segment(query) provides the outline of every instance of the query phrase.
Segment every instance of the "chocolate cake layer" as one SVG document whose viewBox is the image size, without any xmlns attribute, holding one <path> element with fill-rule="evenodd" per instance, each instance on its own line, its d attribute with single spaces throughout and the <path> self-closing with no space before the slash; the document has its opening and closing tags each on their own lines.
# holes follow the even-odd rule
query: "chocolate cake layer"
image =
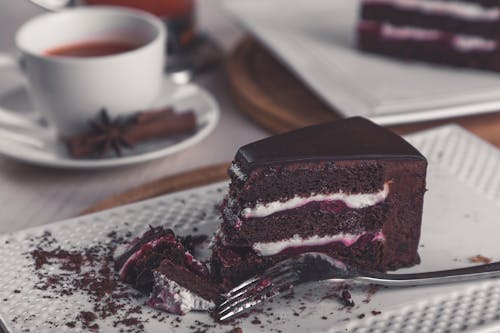
<svg viewBox="0 0 500 333">
<path fill-rule="evenodd" d="M 186 264 L 186 253 L 182 245 L 178 243 L 172 233 L 166 235 L 143 244 L 140 248 L 129 256 L 122 266 L 118 266 L 119 270 L 120 279 L 125 282 L 130 284 L 135 288 L 147 292 L 151 290 L 153 285 L 153 270 L 157 268 L 164 259 L 168 259 L 180 265 Z"/>
<path fill-rule="evenodd" d="M 500 71 L 500 61 L 498 56 L 500 52 L 500 48 L 497 40 L 481 40 L 473 39 L 465 42 L 447 34 L 433 32 L 428 34 L 424 32 L 417 33 L 420 37 L 416 38 L 408 37 L 406 31 L 398 32 L 397 27 L 392 27 L 372 21 L 363 21 L 358 26 L 358 47 L 364 51 L 377 53 L 399 58 L 418 60 L 463 67 Z M 389 34 L 383 31 L 391 31 Z"/>
<path fill-rule="evenodd" d="M 257 242 L 273 242 L 290 238 L 297 234 L 305 238 L 316 235 L 321 237 L 343 233 L 360 234 L 367 231 L 376 232 L 381 230 L 387 214 L 388 205 L 384 203 L 377 204 L 376 206 L 359 209 L 348 209 L 343 203 L 326 203 L 314 202 L 305 206 L 277 213 L 261 218 L 240 219 L 238 223 L 233 214 L 229 216 L 223 214 L 222 230 L 225 243 L 235 246 L 248 247 Z M 306 221 L 314 221 L 314 223 L 306 223 Z"/>
<path fill-rule="evenodd" d="M 399 136 L 359 116 L 338 121 L 309 127 L 264 139 L 241 147 L 236 154 L 234 164 L 230 171 L 231 181 L 229 196 L 240 206 L 252 206 L 259 202 L 281 201 L 296 196 L 308 196 L 312 193 L 329 193 L 342 190 L 347 193 L 373 193 L 382 190 L 385 181 L 382 167 L 378 160 L 426 160 L 417 150 Z"/>
<path fill-rule="evenodd" d="M 208 270 L 198 270 L 194 269 L 189 266 L 181 266 L 176 264 L 170 260 L 167 259 L 162 261 L 159 267 L 155 271 L 163 275 L 167 279 L 175 282 L 190 291 L 194 294 L 204 299 L 212 302 L 216 304 L 220 302 L 221 289 L 219 284 L 212 282 Z"/>
<path fill-rule="evenodd" d="M 371 21 L 377 21 L 384 22 L 399 26 L 411 26 L 459 34 L 472 35 L 495 39 L 500 33 L 500 12 L 498 8 L 494 7 L 483 7 L 479 4 L 461 4 L 457 2 L 446 2 L 444 6 L 437 7 L 433 10 L 427 6 L 417 6 L 424 2 L 429 3 L 429 1 L 424 1 L 414 2 L 416 6 L 405 4 L 399 5 L 400 1 L 371 0 L 369 1 L 364 1 L 361 10 L 361 19 Z M 443 3 L 443 1 L 433 1 L 433 3 Z M 460 11 L 460 6 L 467 7 Z M 453 7 L 445 5 L 452 3 Z"/>
<path fill-rule="evenodd" d="M 348 193 L 374 193 L 383 189 L 384 181 L 382 165 L 376 160 L 339 160 L 335 161 L 309 162 L 298 163 L 294 162 L 282 165 L 278 163 L 269 166 L 255 167 L 250 173 L 244 184 L 237 182 L 231 182 L 229 196 L 241 207 L 252 207 L 258 202 L 262 203 L 287 200 L 295 196 L 307 197 L 314 193 L 331 193 L 341 191 Z"/>
<path fill-rule="evenodd" d="M 417 207 L 421 206 L 425 189 L 425 176 L 426 162 L 413 160 L 407 161 L 388 160 L 390 161 L 367 161 L 368 165 L 377 165 L 365 172 L 369 183 L 369 170 L 377 170 L 373 181 L 389 184 L 387 197 L 380 203 L 359 209 L 355 209 L 344 206 L 342 201 L 337 202 L 323 201 L 314 202 L 292 209 L 288 209 L 266 216 L 254 218 L 245 218 L 244 209 L 246 205 L 251 207 L 260 200 L 268 203 L 273 197 L 264 195 L 269 188 L 272 193 L 280 194 L 275 187 L 265 182 L 267 175 L 260 176 L 260 186 L 244 185 L 242 191 L 251 191 L 252 195 L 239 195 L 238 189 L 231 189 L 233 193 L 234 207 L 230 204 L 223 211 L 223 229 L 226 240 L 229 244 L 247 246 L 257 242 L 270 242 L 290 238 L 297 234 L 303 237 L 315 235 L 335 235 L 341 232 L 348 233 L 360 233 L 366 231 L 382 230 L 382 224 L 385 228 L 397 222 L 389 220 L 388 210 L 393 210 L 397 212 L 402 226 L 416 225 L 420 227 L 420 215 L 414 216 L 405 211 L 409 207 L 402 207 L 403 204 Z M 356 173 L 363 169 L 359 167 L 350 168 L 345 167 L 344 172 L 333 171 L 311 172 L 311 180 L 304 177 L 304 184 L 312 184 L 308 192 L 300 191 L 295 195 L 293 186 L 299 177 L 291 177 L 292 187 L 282 190 L 282 195 L 288 195 L 284 199 L 297 195 L 309 196 L 321 189 L 326 192 L 329 184 L 333 184 L 334 191 L 340 190 L 336 185 L 337 177 L 342 179 L 345 174 L 351 174 L 350 183 L 344 193 L 356 186 Z M 269 180 L 274 183 L 281 181 L 284 185 L 289 178 L 280 174 L 282 178 L 272 175 Z M 346 161 L 345 166 L 363 165 L 366 161 Z M 326 180 L 323 184 L 320 179 Z"/>
<path fill-rule="evenodd" d="M 122 267 L 128 258 L 134 253 L 138 251 L 141 247 L 147 243 L 165 236 L 169 235 L 174 239 L 175 237 L 173 231 L 169 229 L 165 229 L 161 227 L 150 227 L 146 232 L 139 237 L 135 238 L 127 244 L 123 245 L 121 249 L 115 249 L 115 256 L 114 260 L 115 264 L 115 269 L 118 270 Z"/>
<path fill-rule="evenodd" d="M 462 2 L 469 3 L 473 3 L 478 4 L 482 6 L 487 8 L 492 7 L 500 7 L 500 0 L 462 0 Z M 446 1 L 450 1 L 452 0 L 448 0 Z"/>
<path fill-rule="evenodd" d="M 292 249 L 278 255 L 264 257 L 257 254 L 250 248 L 233 247 L 229 247 L 219 244 L 214 247 L 211 261 L 212 273 L 214 280 L 218 281 L 223 285 L 225 289 L 229 289 L 236 285 L 257 274 L 261 273 L 266 269 L 283 260 L 297 254 L 312 251 L 325 253 L 347 265 L 352 265 L 375 271 L 384 271 L 388 268 L 384 267 L 383 252 L 384 243 L 380 242 L 372 242 L 373 234 L 362 236 L 354 245 L 347 247 L 340 243 L 330 244 L 324 247 L 307 247 Z M 411 266 L 418 262 L 418 258 L 413 261 L 407 261 L 403 266 Z"/>
</svg>

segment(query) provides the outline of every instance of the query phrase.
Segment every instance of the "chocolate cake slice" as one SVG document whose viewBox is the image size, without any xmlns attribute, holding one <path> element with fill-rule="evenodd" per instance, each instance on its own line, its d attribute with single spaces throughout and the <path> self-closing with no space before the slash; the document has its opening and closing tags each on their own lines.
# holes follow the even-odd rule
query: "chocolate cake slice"
<svg viewBox="0 0 500 333">
<path fill-rule="evenodd" d="M 419 263 L 418 248 L 427 162 L 425 157 L 401 137 L 363 118 L 355 117 L 334 122 L 309 127 L 258 141 L 240 148 L 229 171 L 231 178 L 229 193 L 222 207 L 223 220 L 211 261 L 214 274 L 218 280 L 235 283 L 293 254 L 310 251 L 322 251 L 345 262 L 380 271 L 410 266 Z"/>
<path fill-rule="evenodd" d="M 124 247 L 118 248 L 115 252 L 115 269 L 119 271 L 119 275 L 121 280 L 132 285 L 135 288 L 147 292 L 151 291 L 153 284 L 153 270 L 157 268 L 164 259 L 168 259 L 180 264 L 185 262 L 186 252 L 181 242 L 177 240 L 172 230 L 159 227 L 151 228 L 141 236 L 136 238 Z"/>
<path fill-rule="evenodd" d="M 177 314 L 184 314 L 191 310 L 207 310 L 215 305 L 221 292 L 218 285 L 212 282 L 208 267 L 202 262 L 196 259 L 187 249 L 194 250 L 193 246 L 203 237 L 198 236 L 176 237 L 172 230 L 158 227 L 147 230 L 142 236 L 136 238 L 128 244 L 116 250 L 115 255 L 115 267 L 119 272 L 120 279 L 125 282 L 144 292 L 151 292 L 148 304 L 152 307 Z"/>
<path fill-rule="evenodd" d="M 361 50 L 406 59 L 412 59 L 458 66 L 500 71 L 500 62 L 498 58 L 500 51 L 500 3 L 496 0 L 483 0 L 477 1 L 465 0 L 361 0 L 360 19 L 357 27 L 358 45 Z"/>
</svg>

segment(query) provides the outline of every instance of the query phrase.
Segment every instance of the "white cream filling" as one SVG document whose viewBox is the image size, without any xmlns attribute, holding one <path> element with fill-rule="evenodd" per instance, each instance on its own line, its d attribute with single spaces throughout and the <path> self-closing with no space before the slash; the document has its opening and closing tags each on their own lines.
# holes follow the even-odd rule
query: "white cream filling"
<svg viewBox="0 0 500 333">
<path fill-rule="evenodd" d="M 340 191 L 335 193 L 325 194 L 313 194 L 307 197 L 296 196 L 286 201 L 276 201 L 258 204 L 255 207 L 242 209 L 242 217 L 249 218 L 264 217 L 279 212 L 300 207 L 312 202 L 329 201 L 343 201 L 347 207 L 354 209 L 358 209 L 372 206 L 384 201 L 388 195 L 390 189 L 389 182 L 385 182 L 383 188 L 383 189 L 378 192 L 372 193 L 365 193 L 353 194 Z"/>
<path fill-rule="evenodd" d="M 497 49 L 498 44 L 495 40 L 490 40 L 475 36 L 468 37 L 464 36 L 455 36 L 453 39 L 453 44 L 455 48 L 461 51 L 472 51 L 476 50 L 485 51 L 491 51 Z"/>
<path fill-rule="evenodd" d="M 500 18 L 500 9 L 496 8 L 488 8 L 475 3 L 469 3 L 454 1 L 421 0 L 364 0 L 364 4 L 383 4 L 392 5 L 404 9 L 414 10 L 425 13 L 432 14 L 443 14 L 465 19 L 476 20 L 496 20 Z"/>
<path fill-rule="evenodd" d="M 320 259 L 325 260 L 331 264 L 331 265 L 336 267 L 342 270 L 346 270 L 347 268 L 347 266 L 341 261 L 337 259 L 335 259 L 325 254 L 311 252 L 307 255 L 310 256 L 319 257 Z M 306 259 L 306 257 L 302 257 L 300 260 L 300 262 L 304 262 Z"/>
<path fill-rule="evenodd" d="M 244 181 L 247 179 L 247 175 L 242 171 L 241 170 L 235 163 L 232 163 L 230 167 L 230 171 L 239 179 L 243 181 Z"/>
<path fill-rule="evenodd" d="M 410 39 L 424 41 L 431 41 L 440 39 L 445 37 L 445 33 L 438 30 L 426 29 L 411 27 L 400 27 L 385 23 L 381 25 L 381 36 L 388 39 Z M 451 37 L 452 47 L 460 51 L 472 51 L 476 50 L 483 51 L 491 51 L 496 49 L 498 45 L 496 41 L 479 37 L 456 34 Z"/>
<path fill-rule="evenodd" d="M 159 290 L 159 292 L 151 297 L 155 299 L 154 306 L 168 312 L 177 313 L 177 310 L 184 314 L 192 310 L 201 311 L 207 311 L 216 305 L 212 302 L 204 299 L 173 281 L 168 279 L 160 273 L 154 271 L 155 279 L 155 290 Z M 161 302 L 157 302 L 158 298 Z"/>
<path fill-rule="evenodd" d="M 274 242 L 260 243 L 254 243 L 252 247 L 260 256 L 271 256 L 279 253 L 286 249 L 291 247 L 314 246 L 321 246 L 335 242 L 342 242 L 344 246 L 349 247 L 359 240 L 361 236 L 368 234 L 367 232 L 357 234 L 343 233 L 327 236 L 314 236 L 303 238 L 296 234 L 291 238 Z M 372 241 L 384 241 L 386 236 L 380 231 L 374 235 Z"/>
</svg>

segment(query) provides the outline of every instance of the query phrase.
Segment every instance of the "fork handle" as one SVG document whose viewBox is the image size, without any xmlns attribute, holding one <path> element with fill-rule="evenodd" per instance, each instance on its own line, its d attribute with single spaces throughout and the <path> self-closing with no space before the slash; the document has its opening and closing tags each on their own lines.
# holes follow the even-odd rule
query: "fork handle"
<svg viewBox="0 0 500 333">
<path fill-rule="evenodd" d="M 381 285 L 390 286 L 405 286 L 426 285 L 465 281 L 487 278 L 500 277 L 500 262 L 495 262 L 495 263 L 456 269 L 419 273 L 401 274 L 371 273 L 364 276 L 355 278 L 355 280 Z"/>
</svg>

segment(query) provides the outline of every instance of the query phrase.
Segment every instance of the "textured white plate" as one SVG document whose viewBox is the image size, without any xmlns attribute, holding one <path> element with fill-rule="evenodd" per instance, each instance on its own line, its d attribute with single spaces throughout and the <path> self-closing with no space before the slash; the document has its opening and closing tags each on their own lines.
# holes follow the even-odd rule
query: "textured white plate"
<svg viewBox="0 0 500 333">
<path fill-rule="evenodd" d="M 351 291 L 356 305 L 351 311 L 339 310 L 340 305 L 336 299 L 320 299 L 337 285 L 332 281 L 297 288 L 293 299 L 284 298 L 265 306 L 267 315 L 259 313 L 236 323 L 246 332 L 272 331 L 301 332 L 307 327 L 310 332 L 345 332 L 344 327 L 353 332 L 463 332 L 488 327 L 496 332 L 500 331 L 500 278 L 444 286 L 384 289 L 378 291 L 367 304 L 362 301 L 367 297 L 367 286 L 353 285 Z M 467 259 L 479 253 L 500 262 L 499 225 L 500 207 L 500 151 L 458 127 L 449 126 L 413 135 L 408 138 L 429 158 L 428 189 L 425 199 L 422 236 L 420 251 L 422 262 L 419 266 L 404 270 L 410 272 L 452 268 L 471 265 Z M 27 265 L 31 262 L 22 254 L 29 250 L 27 239 L 48 230 L 67 248 L 87 246 L 93 242 L 106 239 L 105 235 L 111 231 L 138 233 L 148 225 L 163 225 L 174 228 L 180 234 L 190 233 L 195 225 L 201 233 L 212 233 L 220 222 L 216 208 L 227 188 L 225 182 L 173 194 L 104 212 L 65 221 L 0 237 L 0 317 L 10 332 L 22 332 L 26 328 L 36 332 L 48 332 L 67 331 L 67 327 L 56 328 L 46 322 L 50 318 L 53 322 L 62 323 L 87 304 L 85 296 L 77 295 L 48 300 L 42 297 L 51 292 L 32 289 L 36 279 Z M 207 323 L 212 323 L 207 314 L 191 313 L 181 318 L 179 329 L 170 324 L 172 317 L 162 324 L 152 318 L 146 326 L 146 332 L 185 332 L 197 320 Z M 118 332 L 107 322 L 99 322 L 103 332 Z M 227 332 L 232 326 L 218 326 L 208 331 Z M 257 315 L 263 326 L 251 324 Z M 371 310 L 382 311 L 380 315 L 372 315 Z M 366 316 L 362 319 L 357 318 L 361 314 Z M 13 293 L 17 288 L 22 292 Z"/>
<path fill-rule="evenodd" d="M 401 61 L 391 58 L 357 52 L 355 45 L 355 28 L 358 17 L 359 0 L 220 0 L 229 13 L 233 15 L 243 24 L 316 92 L 322 98 L 346 116 L 362 115 L 384 125 L 442 118 L 495 111 L 500 110 L 500 74 L 480 71 L 427 64 Z"/>
<path fill-rule="evenodd" d="M 192 134 L 162 138 L 138 144 L 132 149 L 123 149 L 123 157 L 114 157 L 86 159 L 74 159 L 68 155 L 63 144 L 58 141 L 46 141 L 46 147 L 42 149 L 12 140 L 0 130 L 0 154 L 31 164 L 60 168 L 87 169 L 113 167 L 129 165 L 148 161 L 168 156 L 185 149 L 201 141 L 214 130 L 219 118 L 219 107 L 216 101 L 209 92 L 194 84 L 177 85 L 165 77 L 164 83 L 159 95 L 153 104 L 152 108 L 170 105 L 179 112 L 191 110 L 195 112 L 197 120 L 197 128 Z M 28 117 L 35 113 L 29 102 L 27 93 L 23 85 L 18 86 L 0 96 L 0 106 L 7 107 L 18 112 L 23 111 Z"/>
</svg>

